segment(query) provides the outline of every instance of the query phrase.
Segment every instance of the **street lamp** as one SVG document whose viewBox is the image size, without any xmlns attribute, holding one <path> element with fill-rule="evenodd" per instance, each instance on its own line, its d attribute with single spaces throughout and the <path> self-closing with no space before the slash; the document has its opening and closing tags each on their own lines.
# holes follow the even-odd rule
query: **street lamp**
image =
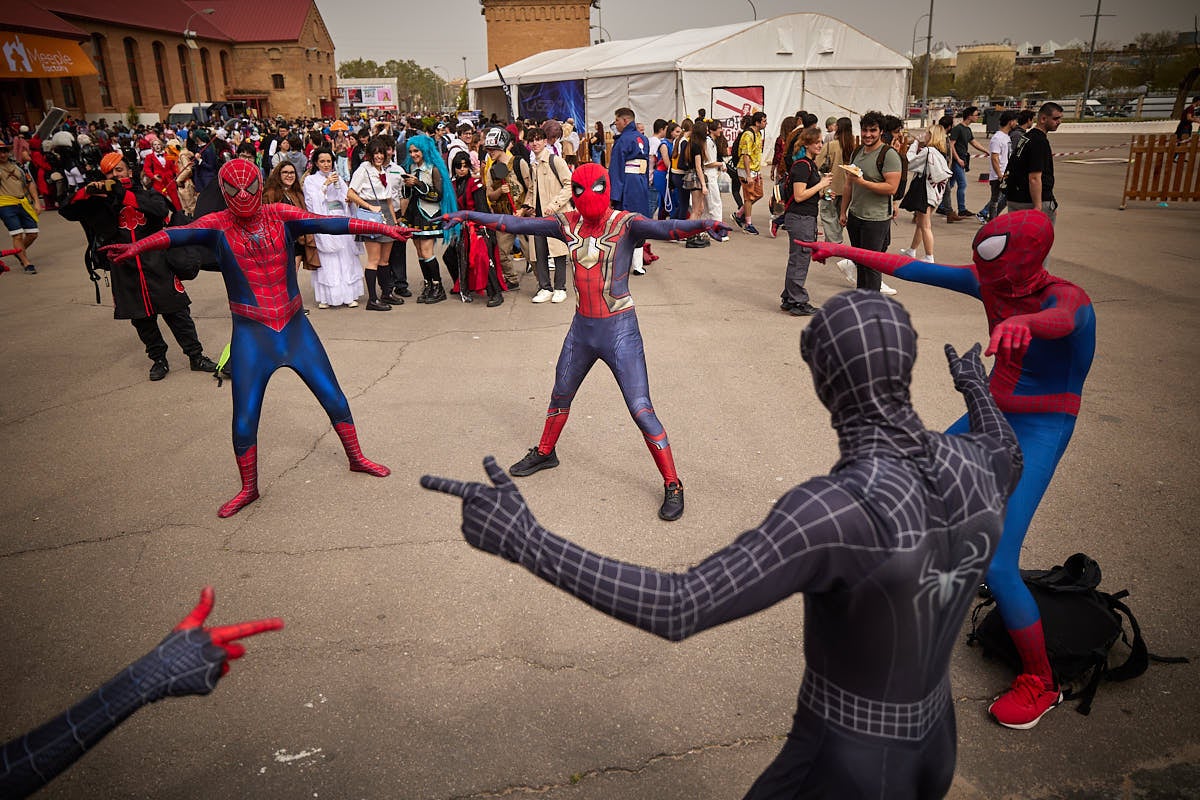
<svg viewBox="0 0 1200 800">
<path fill-rule="evenodd" d="M 590 29 L 597 30 L 601 33 L 601 38 L 592 43 L 597 44 L 612 40 L 611 34 L 601 25 L 595 24 L 590 26 Z"/>
<path fill-rule="evenodd" d="M 199 49 L 195 40 L 196 32 L 190 29 L 191 21 L 198 15 L 210 15 L 215 12 L 215 8 L 206 8 L 192 12 L 184 26 L 183 35 L 187 47 L 193 51 Z M 197 78 L 194 58 L 189 54 L 189 64 L 192 80 L 193 90 L 199 95 L 200 86 Z M 193 112 L 194 116 L 199 107 L 199 100 L 197 100 Z"/>
<path fill-rule="evenodd" d="M 438 112 L 440 115 L 444 111 L 446 104 L 446 97 L 445 99 L 446 90 L 449 79 L 449 73 L 447 69 L 438 65 L 433 65 L 431 69 L 440 70 L 445 74 L 445 78 L 439 82 L 439 94 L 438 92 L 440 106 Z"/>
<path fill-rule="evenodd" d="M 927 33 L 927 42 L 924 68 L 923 89 L 923 98 L 922 105 L 924 124 L 927 127 L 930 123 L 929 119 L 928 90 L 931 56 L 932 28 L 932 20 L 934 4 L 934 0 L 930 0 L 930 10 L 928 14 Z"/>
<path fill-rule="evenodd" d="M 753 20 L 757 21 L 757 11 L 752 0 L 746 0 L 752 9 L 753 16 Z"/>
<path fill-rule="evenodd" d="M 910 52 L 910 59 L 915 59 L 915 44 L 917 36 L 917 28 L 922 19 L 929 17 L 929 14 L 923 14 L 915 21 Z M 908 96 L 912 96 L 912 89 L 913 71 L 910 68 Z M 906 105 L 908 102 L 908 98 L 906 97 Z M 908 115 L 906 114 L 906 120 Z"/>
</svg>

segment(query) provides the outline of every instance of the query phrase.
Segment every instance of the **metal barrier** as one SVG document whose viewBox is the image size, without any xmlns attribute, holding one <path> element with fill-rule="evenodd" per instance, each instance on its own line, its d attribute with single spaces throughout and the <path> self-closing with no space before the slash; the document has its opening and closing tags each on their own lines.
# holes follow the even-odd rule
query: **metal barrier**
<svg viewBox="0 0 1200 800">
<path fill-rule="evenodd" d="M 1200 135 L 1194 135 L 1180 142 L 1171 134 L 1136 135 L 1131 138 L 1126 177 L 1120 209 L 1125 210 L 1128 200 L 1143 201 L 1200 201 L 1200 168 L 1196 165 L 1200 154 Z"/>
</svg>

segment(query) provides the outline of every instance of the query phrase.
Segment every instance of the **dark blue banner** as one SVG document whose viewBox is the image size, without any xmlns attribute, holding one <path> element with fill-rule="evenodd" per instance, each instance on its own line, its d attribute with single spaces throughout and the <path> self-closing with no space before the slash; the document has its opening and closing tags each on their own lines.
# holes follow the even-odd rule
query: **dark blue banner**
<svg viewBox="0 0 1200 800">
<path fill-rule="evenodd" d="M 522 84 L 519 89 L 519 113 L 521 117 L 537 121 L 552 119 L 563 121 L 570 117 L 575 120 L 577 130 L 586 126 L 584 80 L 574 80 L 529 84 Z"/>
</svg>

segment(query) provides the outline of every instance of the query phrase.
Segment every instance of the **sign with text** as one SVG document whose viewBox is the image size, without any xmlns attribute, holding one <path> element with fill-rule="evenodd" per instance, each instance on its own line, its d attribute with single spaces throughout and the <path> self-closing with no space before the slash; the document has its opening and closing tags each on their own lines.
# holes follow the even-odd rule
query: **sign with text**
<svg viewBox="0 0 1200 800">
<path fill-rule="evenodd" d="M 6 31 L 0 33 L 0 51 L 4 55 L 0 62 L 0 78 L 15 79 L 59 78 L 97 74 L 97 70 L 78 44 L 71 40 Z"/>
<path fill-rule="evenodd" d="M 716 122 L 718 127 L 724 135 L 731 148 L 742 128 L 742 117 L 764 110 L 765 91 L 763 86 L 749 86 L 745 87 L 713 87 L 710 115 Z"/>
</svg>

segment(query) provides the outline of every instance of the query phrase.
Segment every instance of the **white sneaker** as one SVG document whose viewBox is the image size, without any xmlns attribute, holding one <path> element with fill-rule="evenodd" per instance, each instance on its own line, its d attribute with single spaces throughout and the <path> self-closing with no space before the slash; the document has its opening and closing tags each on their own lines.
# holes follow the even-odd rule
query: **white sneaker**
<svg viewBox="0 0 1200 800">
<path fill-rule="evenodd" d="M 552 303 L 560 303 L 565 301 L 567 294 L 565 290 L 554 290 L 551 300 Z"/>
<path fill-rule="evenodd" d="M 923 261 L 929 263 L 936 263 L 933 254 L 927 254 L 920 259 Z"/>
<path fill-rule="evenodd" d="M 857 285 L 857 275 L 856 266 L 854 262 L 848 259 L 842 259 L 837 262 L 837 266 L 841 272 L 846 281 L 852 285 Z"/>
<path fill-rule="evenodd" d="M 884 282 L 881 281 L 881 285 L 880 292 L 883 295 L 887 295 L 889 296 L 897 294 L 897 290 Z"/>
<path fill-rule="evenodd" d="M 535 295 L 533 296 L 531 301 L 538 304 L 547 302 L 552 299 L 552 294 L 551 290 L 545 289 L 539 289 Z"/>
<path fill-rule="evenodd" d="M 916 253 L 915 249 L 904 248 L 900 248 L 899 251 L 900 254 L 914 260 L 916 259 Z"/>
<path fill-rule="evenodd" d="M 642 276 L 647 275 L 646 271 L 644 267 L 635 265 L 631 267 L 632 274 Z"/>
</svg>

